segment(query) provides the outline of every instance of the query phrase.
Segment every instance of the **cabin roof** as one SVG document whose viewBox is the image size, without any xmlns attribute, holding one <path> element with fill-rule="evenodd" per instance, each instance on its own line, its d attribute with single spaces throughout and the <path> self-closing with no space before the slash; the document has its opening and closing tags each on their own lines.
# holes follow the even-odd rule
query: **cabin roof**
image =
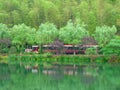
<svg viewBox="0 0 120 90">
<path fill-rule="evenodd" d="M 34 45 L 31 47 L 40 47 L 38 45 Z"/>
<path fill-rule="evenodd" d="M 43 47 L 59 47 L 56 45 L 43 45 Z"/>
<path fill-rule="evenodd" d="M 81 47 L 98 47 L 98 45 L 86 44 Z"/>
<path fill-rule="evenodd" d="M 67 44 L 69 45 L 64 45 L 64 47 L 73 47 L 73 45 L 71 45 Z"/>
</svg>

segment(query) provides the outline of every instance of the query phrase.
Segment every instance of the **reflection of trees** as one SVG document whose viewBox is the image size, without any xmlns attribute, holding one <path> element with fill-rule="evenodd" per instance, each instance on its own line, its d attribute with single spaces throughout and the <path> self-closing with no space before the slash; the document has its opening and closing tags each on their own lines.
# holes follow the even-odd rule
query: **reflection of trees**
<svg viewBox="0 0 120 90">
<path fill-rule="evenodd" d="M 9 79 L 10 77 L 10 73 L 8 68 L 8 64 L 0 64 L 0 81 Z"/>
<path fill-rule="evenodd" d="M 94 65 L 83 65 L 79 67 L 80 71 L 79 69 L 78 74 L 80 77 L 80 79 L 82 83 L 88 86 L 93 84 L 96 83 L 97 79 L 98 81 L 98 76 L 101 72 L 101 68 L 103 67 L 96 65 L 92 64 Z"/>
</svg>

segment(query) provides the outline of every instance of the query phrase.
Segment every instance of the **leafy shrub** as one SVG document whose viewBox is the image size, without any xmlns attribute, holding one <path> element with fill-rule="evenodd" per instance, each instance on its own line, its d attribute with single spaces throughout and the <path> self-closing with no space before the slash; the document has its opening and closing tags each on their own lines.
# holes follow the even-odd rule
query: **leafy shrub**
<svg viewBox="0 0 120 90">
<path fill-rule="evenodd" d="M 8 53 L 9 49 L 10 48 L 4 48 L 0 51 L 3 53 Z"/>
<path fill-rule="evenodd" d="M 18 52 L 17 51 L 16 47 L 12 46 L 9 51 L 10 54 L 14 54 Z"/>
<path fill-rule="evenodd" d="M 105 25 L 106 26 L 96 27 L 95 35 L 94 33 L 93 35 L 95 39 L 102 48 L 105 44 L 106 46 L 106 42 L 107 43 L 112 39 L 113 39 L 117 31 L 116 27 L 114 26 L 110 27 Z"/>
<path fill-rule="evenodd" d="M 46 57 L 52 57 L 53 54 L 49 52 L 47 53 L 45 53 L 41 56 Z"/>
<path fill-rule="evenodd" d="M 97 48 L 93 47 L 91 48 L 87 48 L 85 52 L 86 55 L 90 55 L 97 54 Z"/>
<path fill-rule="evenodd" d="M 21 53 L 25 52 L 25 48 L 23 47 L 21 47 L 20 50 Z"/>
<path fill-rule="evenodd" d="M 117 36 L 113 39 L 103 48 L 102 48 L 101 52 L 102 51 L 104 55 L 110 54 L 119 55 L 120 53 L 120 48 L 119 50 L 120 46 L 120 36 Z"/>
</svg>

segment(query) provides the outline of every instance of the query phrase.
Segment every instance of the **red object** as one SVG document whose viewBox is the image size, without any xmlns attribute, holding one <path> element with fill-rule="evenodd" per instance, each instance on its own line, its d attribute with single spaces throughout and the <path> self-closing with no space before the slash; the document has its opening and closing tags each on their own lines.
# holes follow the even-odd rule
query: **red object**
<svg viewBox="0 0 120 90">
<path fill-rule="evenodd" d="M 64 45 L 65 53 L 68 54 L 78 54 L 79 52 L 79 47 L 76 45 Z"/>
<path fill-rule="evenodd" d="M 38 52 L 39 48 L 37 45 L 33 45 L 35 46 L 32 46 L 32 52 Z"/>
</svg>

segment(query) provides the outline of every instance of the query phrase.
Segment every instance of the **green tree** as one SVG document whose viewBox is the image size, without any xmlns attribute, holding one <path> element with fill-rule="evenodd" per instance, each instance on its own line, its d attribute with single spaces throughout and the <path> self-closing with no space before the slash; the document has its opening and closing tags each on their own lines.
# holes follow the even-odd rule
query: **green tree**
<svg viewBox="0 0 120 90">
<path fill-rule="evenodd" d="M 36 33 L 35 38 L 36 43 L 40 45 L 40 49 L 42 53 L 42 49 L 41 46 L 44 44 L 49 44 L 55 41 L 55 40 L 58 36 L 58 31 L 55 25 L 51 23 L 44 23 L 46 24 L 41 24 L 39 27 L 39 28 Z"/>
<path fill-rule="evenodd" d="M 119 50 L 120 46 L 120 36 L 116 36 L 112 39 L 111 39 L 109 43 L 101 50 L 103 53 L 104 54 L 110 54 L 119 55 L 120 53 L 120 48 Z"/>
<path fill-rule="evenodd" d="M 26 25 L 34 27 L 38 29 L 40 24 L 48 22 L 53 23 L 59 28 L 64 27 L 67 23 L 67 22 L 70 18 L 74 24 L 76 21 L 76 20 L 80 21 L 80 20 L 86 24 L 87 25 L 86 28 L 90 33 L 91 35 L 95 30 L 96 26 L 101 26 L 106 25 L 110 26 L 115 25 L 118 30 L 120 29 L 120 23 L 119 25 L 120 19 L 120 0 L 80 0 L 10 0 L 8 1 L 4 0 L 0 0 L 0 23 L 3 23 L 10 27 L 11 27 L 17 24 L 25 23 Z M 118 32 L 120 32 L 119 30 Z"/>
<path fill-rule="evenodd" d="M 114 26 L 111 27 L 107 26 L 102 26 L 100 27 L 96 27 L 96 30 L 94 34 L 93 35 L 95 39 L 101 47 L 105 46 L 111 39 L 113 39 L 117 31 L 116 27 Z"/>
<path fill-rule="evenodd" d="M 9 37 L 10 33 L 9 35 L 9 30 L 7 26 L 7 25 L 0 23 L 0 39 L 9 38 L 11 37 Z"/>
<path fill-rule="evenodd" d="M 36 40 L 38 44 L 46 44 L 51 43 L 56 39 L 58 35 L 58 31 L 55 25 L 51 23 L 44 23 L 46 24 L 41 24 L 39 27 L 38 31 L 36 33 Z"/>
<path fill-rule="evenodd" d="M 60 29 L 59 36 L 60 40 L 64 41 L 64 43 L 69 44 L 79 44 L 80 43 L 82 38 L 86 36 L 90 36 L 89 35 L 88 31 L 84 28 L 84 26 L 78 24 L 74 25 L 71 21 L 68 21 L 67 25 L 64 27 Z"/>
<path fill-rule="evenodd" d="M 33 44 L 35 39 L 35 31 L 37 31 L 33 28 L 31 28 L 27 26 L 24 24 L 19 24 L 21 25 L 16 25 L 12 28 L 11 33 L 12 40 L 12 44 L 16 46 L 19 53 L 21 50 L 21 49 L 25 48 L 25 45 L 28 44 Z"/>
</svg>

